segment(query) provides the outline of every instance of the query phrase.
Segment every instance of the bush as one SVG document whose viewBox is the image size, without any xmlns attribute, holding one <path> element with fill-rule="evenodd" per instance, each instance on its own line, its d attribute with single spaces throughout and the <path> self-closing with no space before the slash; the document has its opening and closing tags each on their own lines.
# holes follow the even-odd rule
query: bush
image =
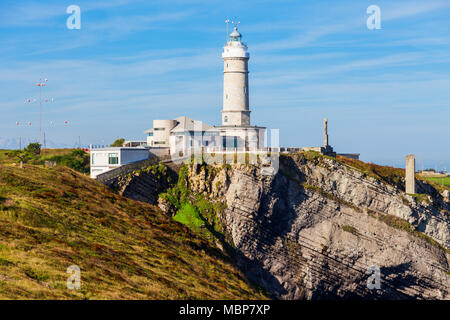
<svg viewBox="0 0 450 320">
<path fill-rule="evenodd" d="M 34 279 L 40 281 L 45 281 L 49 279 L 49 277 L 47 273 L 42 271 L 34 270 L 30 268 L 28 268 L 24 270 L 24 272 L 29 278 Z"/>
<path fill-rule="evenodd" d="M 58 155 L 47 158 L 42 158 L 41 161 L 43 164 L 45 160 L 52 161 L 56 161 L 57 164 L 66 166 L 82 173 L 89 173 L 90 169 L 90 159 L 89 154 L 82 150 L 73 150 L 70 154 L 62 155 Z"/>
<path fill-rule="evenodd" d="M 124 142 L 125 142 L 125 139 L 123 138 L 121 138 L 116 140 L 109 146 L 114 147 L 122 147 Z"/>
<path fill-rule="evenodd" d="M 41 144 L 37 143 L 30 143 L 24 150 L 24 151 L 35 155 L 39 155 L 41 151 Z"/>
<path fill-rule="evenodd" d="M 38 155 L 25 150 L 24 151 L 20 150 L 15 150 L 9 153 L 9 155 L 10 158 L 17 158 L 18 161 L 20 162 L 20 161 L 24 163 L 30 162 L 34 162 L 38 160 L 39 158 L 39 156 Z"/>
<path fill-rule="evenodd" d="M 357 229 L 353 227 L 348 225 L 345 225 L 341 228 L 345 231 L 351 233 L 355 235 L 359 234 L 358 233 Z"/>
</svg>

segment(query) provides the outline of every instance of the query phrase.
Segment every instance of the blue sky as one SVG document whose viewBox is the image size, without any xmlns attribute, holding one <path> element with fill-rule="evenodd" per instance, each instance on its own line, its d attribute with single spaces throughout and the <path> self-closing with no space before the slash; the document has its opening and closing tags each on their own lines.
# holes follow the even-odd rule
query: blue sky
<svg viewBox="0 0 450 320">
<path fill-rule="evenodd" d="M 144 131 L 152 126 L 152 120 L 178 117 L 184 115 L 213 124 L 219 124 L 222 99 L 222 67 L 221 53 L 226 34 L 225 19 L 237 16 L 244 41 L 248 43 L 250 54 L 250 105 L 252 112 L 252 123 L 280 130 L 280 141 L 282 146 L 313 146 L 322 144 L 322 119 L 328 117 L 330 144 L 339 152 L 359 152 L 362 160 L 403 167 L 405 154 L 415 153 L 423 167 L 450 167 L 450 0 L 413 1 L 340 1 L 218 1 L 212 0 L 24 1 L 1 0 L 0 7 L 0 139 L 37 139 L 39 132 L 39 104 L 25 104 L 25 99 L 39 94 L 35 84 L 40 74 L 49 79 L 43 96 L 55 98 L 55 102 L 44 105 L 44 129 L 47 139 L 57 144 L 74 145 L 80 135 L 82 144 L 110 143 L 116 138 L 145 139 Z M 76 3 L 81 9 L 81 30 L 68 30 L 66 7 Z M 368 5 L 377 4 L 381 10 L 381 30 L 369 30 L 366 25 Z M 32 127 L 16 126 L 16 122 L 32 122 Z"/>
</svg>

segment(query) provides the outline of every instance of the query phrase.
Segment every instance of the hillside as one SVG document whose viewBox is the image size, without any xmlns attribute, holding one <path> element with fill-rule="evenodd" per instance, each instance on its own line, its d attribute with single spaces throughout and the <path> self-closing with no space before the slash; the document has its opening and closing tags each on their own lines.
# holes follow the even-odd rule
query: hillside
<svg viewBox="0 0 450 320">
<path fill-rule="evenodd" d="M 6 160 L 0 163 L 0 299 L 256 299 L 265 299 L 263 295 L 253 288 L 233 265 L 230 259 L 225 256 L 209 242 L 191 232 L 188 228 L 166 216 L 155 206 L 125 198 L 114 193 L 102 185 L 84 175 L 66 167 L 44 168 L 39 165 L 25 164 L 23 170 Z M 66 289 L 67 267 L 75 264 L 81 268 L 81 290 L 70 290 Z"/>
</svg>

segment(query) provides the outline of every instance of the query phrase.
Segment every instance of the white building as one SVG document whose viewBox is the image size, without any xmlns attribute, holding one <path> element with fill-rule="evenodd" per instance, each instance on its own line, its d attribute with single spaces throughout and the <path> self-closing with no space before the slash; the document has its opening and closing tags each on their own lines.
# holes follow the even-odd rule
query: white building
<svg viewBox="0 0 450 320">
<path fill-rule="evenodd" d="M 185 116 L 184 116 L 171 120 L 153 120 L 153 128 L 146 131 L 147 137 L 147 144 L 150 148 L 150 152 L 159 155 L 164 151 L 158 151 L 158 148 L 170 149 L 170 154 L 180 156 L 186 154 L 188 149 L 195 147 L 207 147 L 216 145 L 216 137 L 219 136 L 219 132 L 209 125 L 200 121 L 194 120 Z"/>
<path fill-rule="evenodd" d="M 154 120 L 152 129 L 147 130 L 146 145 L 141 141 L 126 141 L 126 147 L 112 147 L 91 149 L 91 177 L 95 178 L 100 174 L 129 163 L 148 159 L 150 155 L 163 156 L 169 155 L 177 157 L 187 155 L 193 150 L 200 147 L 218 150 L 240 148 L 259 149 L 264 147 L 264 143 L 266 128 L 251 125 L 250 118 L 248 64 L 250 55 L 246 44 L 241 41 L 242 36 L 238 31 L 237 26 L 235 26 L 227 41 L 222 54 L 224 64 L 223 105 L 221 118 L 223 123 L 219 126 L 211 126 L 205 123 L 183 116 L 170 120 Z"/>
<path fill-rule="evenodd" d="M 141 147 L 105 147 L 107 148 L 90 149 L 90 174 L 91 178 L 96 178 L 100 174 L 116 168 L 121 166 L 127 164 L 142 160 L 145 160 L 149 158 L 149 149 Z"/>
<path fill-rule="evenodd" d="M 147 130 L 147 146 L 152 147 L 158 147 L 169 148 L 171 154 L 187 154 L 188 149 L 194 147 L 245 148 L 255 149 L 264 147 L 265 127 L 251 126 L 250 121 L 248 66 L 249 55 L 247 45 L 241 41 L 242 37 L 235 26 L 225 46 L 222 55 L 224 62 L 224 75 L 222 119 L 222 125 L 213 127 L 202 122 L 194 120 L 184 116 L 171 120 L 154 120 L 152 129 Z"/>
</svg>

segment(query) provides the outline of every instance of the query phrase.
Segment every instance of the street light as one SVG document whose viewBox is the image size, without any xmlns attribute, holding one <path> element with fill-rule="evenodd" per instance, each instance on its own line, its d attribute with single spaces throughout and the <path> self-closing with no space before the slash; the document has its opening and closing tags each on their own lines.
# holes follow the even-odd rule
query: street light
<svg viewBox="0 0 450 320">
<path fill-rule="evenodd" d="M 39 92 L 39 96 L 40 116 L 39 135 L 39 144 L 42 144 L 42 95 L 42 87 L 45 87 L 48 81 L 47 77 L 43 79 L 41 74 L 40 77 L 39 82 L 36 83 L 36 86 L 38 86 L 40 91 Z M 29 103 L 36 102 L 36 98 L 29 98 L 24 102 Z M 44 102 L 54 102 L 54 98 L 45 98 Z"/>
</svg>

